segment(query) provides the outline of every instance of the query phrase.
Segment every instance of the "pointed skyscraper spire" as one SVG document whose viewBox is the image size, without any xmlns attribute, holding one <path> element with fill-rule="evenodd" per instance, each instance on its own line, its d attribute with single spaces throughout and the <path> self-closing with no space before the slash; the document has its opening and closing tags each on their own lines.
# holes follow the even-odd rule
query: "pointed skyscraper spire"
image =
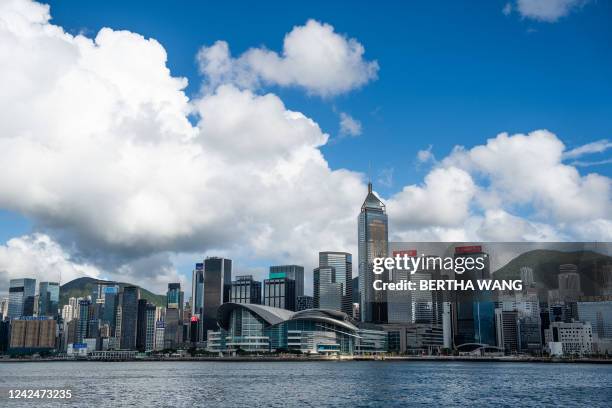
<svg viewBox="0 0 612 408">
<path fill-rule="evenodd" d="M 366 210 L 366 209 L 380 211 L 385 211 L 385 206 L 382 202 L 373 192 L 373 187 L 371 181 L 368 184 L 368 193 L 364 202 L 362 206 L 362 212 Z"/>
</svg>

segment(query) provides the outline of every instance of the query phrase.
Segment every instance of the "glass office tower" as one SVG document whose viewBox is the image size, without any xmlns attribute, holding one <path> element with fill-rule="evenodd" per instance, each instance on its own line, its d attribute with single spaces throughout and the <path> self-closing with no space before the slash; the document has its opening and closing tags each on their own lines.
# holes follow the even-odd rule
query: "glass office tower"
<svg viewBox="0 0 612 408">
<path fill-rule="evenodd" d="M 121 338 L 120 345 L 121 349 L 134 350 L 136 346 L 138 311 L 138 301 L 140 298 L 140 291 L 138 287 L 134 286 L 125 286 L 123 289 L 121 305 Z"/>
<path fill-rule="evenodd" d="M 203 328 L 201 322 L 203 316 L 204 306 L 204 262 L 200 263 L 196 263 L 192 278 L 192 293 L 191 308 L 192 316 L 197 318 L 197 323 L 195 326 L 195 331 L 191 335 L 194 342 L 197 342 L 203 340 Z"/>
<path fill-rule="evenodd" d="M 104 288 L 104 305 L 102 318 L 102 322 L 108 324 L 110 328 L 112 337 L 115 335 L 116 319 L 118 303 L 118 286 L 110 286 Z"/>
<path fill-rule="evenodd" d="M 209 330 L 217 330 L 216 320 L 218 307 L 222 304 L 229 301 L 229 295 L 231 284 L 232 260 L 218 257 L 209 257 L 204 260 L 203 304 L 203 312 L 200 320 L 202 328 L 202 334 L 201 338 L 205 339 L 206 332 Z"/>
<path fill-rule="evenodd" d="M 10 279 L 8 314 L 9 319 L 11 319 L 23 316 L 33 316 L 34 310 L 34 306 L 36 279 L 25 278 L 21 279 Z"/>
<path fill-rule="evenodd" d="M 179 315 L 183 316 L 184 292 L 181 291 L 181 287 L 180 283 L 169 283 L 167 293 L 166 300 L 167 300 L 166 304 L 166 308 L 170 308 L 179 309 L 180 312 Z"/>
<path fill-rule="evenodd" d="M 333 267 L 335 271 L 335 278 L 334 282 L 340 285 L 341 297 L 341 311 L 349 315 L 349 317 L 352 313 L 352 256 L 350 253 L 342 252 L 327 251 L 319 253 L 319 267 Z"/>
<path fill-rule="evenodd" d="M 454 300 L 452 320 L 455 346 L 470 343 L 480 343 L 492 345 L 496 344 L 494 337 L 495 331 L 489 327 L 494 318 L 494 308 L 492 300 L 486 291 L 453 291 Z M 455 273 L 455 280 L 460 281 L 472 281 L 476 288 L 476 280 L 490 279 L 490 264 L 488 254 L 484 252 L 481 246 L 459 246 L 455 248 L 454 258 L 473 258 L 476 262 L 476 258 L 483 258 L 485 266 L 482 270 L 474 269 L 461 274 Z"/>
<path fill-rule="evenodd" d="M 388 282 L 388 274 L 374 275 L 373 270 L 373 259 L 379 257 L 387 257 L 388 251 L 388 218 L 385 205 L 381 201 L 372 191 L 372 184 L 368 183 L 368 194 L 361 208 L 361 212 L 358 218 L 358 254 L 359 286 L 361 294 L 360 306 L 361 320 L 365 322 L 386 323 L 388 319 L 386 293 L 382 291 L 374 291 L 373 282 L 376 278 Z"/>
<path fill-rule="evenodd" d="M 336 282 L 336 271 L 334 267 L 328 266 L 321 266 L 313 270 L 313 282 L 314 308 L 319 309 L 324 309 L 342 311 L 342 284 Z"/>
<path fill-rule="evenodd" d="M 89 325 L 91 317 L 92 306 L 92 302 L 89 300 L 81 300 L 78 302 L 79 312 L 79 316 L 76 331 L 76 343 L 83 343 L 85 338 L 89 338 Z"/>
<path fill-rule="evenodd" d="M 295 302 L 297 305 L 297 298 L 304 295 L 304 267 L 299 265 L 279 265 L 275 266 L 271 266 L 269 270 L 269 279 L 286 278 L 295 281 Z"/>
<path fill-rule="evenodd" d="M 59 293 L 60 289 L 59 283 L 55 282 L 41 282 L 39 285 L 39 301 L 38 316 L 58 317 Z"/>
<path fill-rule="evenodd" d="M 153 340 L 155 329 L 155 306 L 147 301 L 146 299 L 140 299 L 138 302 L 138 307 L 136 347 L 141 352 L 153 350 Z"/>
</svg>

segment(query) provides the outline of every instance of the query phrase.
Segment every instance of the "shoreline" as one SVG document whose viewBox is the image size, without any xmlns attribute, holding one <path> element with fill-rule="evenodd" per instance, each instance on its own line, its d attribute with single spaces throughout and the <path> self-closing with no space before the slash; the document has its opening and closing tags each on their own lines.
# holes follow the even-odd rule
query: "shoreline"
<svg viewBox="0 0 612 408">
<path fill-rule="evenodd" d="M 335 357 L 319 357 L 251 356 L 237 356 L 235 357 L 184 357 L 150 358 L 112 359 L 90 358 L 47 358 L 25 359 L 0 359 L 0 364 L 5 363 L 68 362 L 191 362 L 233 362 L 237 363 L 252 362 L 350 362 L 359 361 L 392 362 L 438 362 L 443 363 L 447 362 L 498 363 L 543 363 L 558 364 L 562 363 L 569 364 L 612 364 L 612 359 L 598 359 L 594 358 L 574 359 L 569 359 L 538 357 L 523 358 L 505 357 L 475 357 L 459 356 L 437 357 L 401 356 L 391 356 L 379 357 L 361 356 L 353 357 L 349 356 Z"/>
</svg>

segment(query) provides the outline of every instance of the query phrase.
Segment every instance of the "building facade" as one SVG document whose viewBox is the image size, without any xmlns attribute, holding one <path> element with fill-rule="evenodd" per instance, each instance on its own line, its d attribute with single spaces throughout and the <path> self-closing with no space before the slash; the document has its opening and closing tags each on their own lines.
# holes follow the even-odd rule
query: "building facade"
<svg viewBox="0 0 612 408">
<path fill-rule="evenodd" d="M 36 285 L 36 279 L 23 278 L 21 279 L 10 279 L 9 294 L 8 317 L 10 319 L 25 316 L 33 316 L 34 312 L 34 308 Z"/>
<path fill-rule="evenodd" d="M 315 308 L 314 307 L 314 297 L 310 296 L 300 296 L 297 298 L 296 311 L 299 311 L 311 309 Z"/>
<path fill-rule="evenodd" d="M 296 306 L 295 303 L 296 299 L 295 292 L 295 281 L 287 278 L 273 278 L 264 280 L 263 297 L 263 304 L 267 306 L 294 311 Z"/>
<path fill-rule="evenodd" d="M 335 267 L 329 266 L 321 266 L 313 270 L 313 288 L 314 308 L 342 311 L 342 302 L 343 298 L 342 293 L 342 284 L 336 281 L 337 276 Z"/>
<path fill-rule="evenodd" d="M 386 273 L 376 276 L 373 271 L 373 259 L 379 257 L 387 257 L 388 251 L 388 218 L 385 205 L 372 191 L 372 184 L 369 182 L 367 195 L 358 218 L 358 258 L 359 290 L 361 295 L 360 304 L 361 322 L 386 323 L 388 320 L 388 311 L 386 295 L 385 291 L 374 291 L 373 284 L 375 279 L 388 280 Z"/>
<path fill-rule="evenodd" d="M 549 329 L 545 330 L 545 340 L 551 354 L 561 354 L 567 356 L 577 355 L 581 356 L 585 355 L 589 355 L 593 353 L 593 343 L 592 328 L 590 323 L 575 322 L 571 323 L 561 322 L 551 322 Z"/>
<path fill-rule="evenodd" d="M 359 341 L 363 341 L 362 348 L 378 352 L 386 347 L 386 332 L 378 330 L 363 333 L 352 323 L 347 315 L 338 311 L 312 309 L 298 312 L 261 305 L 226 303 L 219 308 L 218 322 L 220 330 L 216 332 L 209 332 L 208 351 L 228 353 L 250 352 L 255 353 L 291 351 L 307 354 L 355 354 Z"/>
<path fill-rule="evenodd" d="M 200 318 L 201 328 L 201 338 L 205 339 L 205 335 L 208 330 L 214 330 L 217 328 L 216 319 L 218 309 L 224 302 L 228 302 L 231 285 L 232 262 L 230 259 L 217 257 L 209 257 L 204 260 L 203 312 Z"/>
<path fill-rule="evenodd" d="M 245 275 L 241 276 L 237 276 L 236 280 L 231 283 L 230 297 L 228 301 L 235 303 L 246 303 L 261 304 L 261 293 L 262 289 L 261 282 L 255 281 L 251 275 Z"/>
<path fill-rule="evenodd" d="M 281 278 L 285 278 L 290 279 L 295 281 L 295 291 L 296 301 L 298 296 L 304 296 L 304 267 L 299 265 L 278 265 L 276 266 L 271 266 L 269 269 L 269 278 L 272 279 Z"/>
<path fill-rule="evenodd" d="M 59 283 L 55 282 L 41 282 L 39 285 L 39 299 L 38 316 L 45 316 L 54 317 L 54 318 L 58 316 L 59 298 L 59 292 L 60 290 Z"/>
<path fill-rule="evenodd" d="M 55 349 L 56 332 L 57 328 L 57 322 L 53 319 L 49 317 L 22 317 L 10 321 L 10 329 L 9 352 L 26 353 L 49 351 Z"/>
<path fill-rule="evenodd" d="M 599 340 L 612 340 L 612 301 L 599 301 L 597 302 L 577 302 L 577 311 L 579 320 L 583 322 L 587 322 L 591 324 L 593 333 Z"/>
<path fill-rule="evenodd" d="M 352 254 L 344 252 L 325 251 L 319 253 L 319 268 L 326 267 L 333 267 L 335 272 L 335 278 L 334 283 L 339 284 L 341 293 L 341 306 L 340 310 L 348 315 L 352 315 Z"/>
<path fill-rule="evenodd" d="M 121 299 L 121 333 L 120 348 L 126 350 L 132 350 L 136 348 L 137 327 L 138 315 L 138 302 L 140 298 L 140 289 L 135 286 L 125 286 L 123 289 Z"/>
</svg>

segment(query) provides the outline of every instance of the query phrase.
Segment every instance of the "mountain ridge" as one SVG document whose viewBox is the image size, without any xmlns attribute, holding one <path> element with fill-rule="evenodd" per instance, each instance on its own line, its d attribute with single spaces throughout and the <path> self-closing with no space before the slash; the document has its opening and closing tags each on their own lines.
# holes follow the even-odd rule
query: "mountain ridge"
<svg viewBox="0 0 612 408">
<path fill-rule="evenodd" d="M 85 297 L 91 294 L 98 282 L 113 282 L 118 285 L 121 289 L 126 286 L 135 286 L 139 287 L 141 295 L 141 299 L 145 299 L 157 306 L 164 307 L 166 303 L 166 296 L 162 295 L 156 294 L 138 285 L 125 282 L 110 281 L 106 280 L 88 277 L 79 277 L 60 286 L 60 297 L 59 306 L 60 308 L 67 304 L 70 297 Z"/>
</svg>

